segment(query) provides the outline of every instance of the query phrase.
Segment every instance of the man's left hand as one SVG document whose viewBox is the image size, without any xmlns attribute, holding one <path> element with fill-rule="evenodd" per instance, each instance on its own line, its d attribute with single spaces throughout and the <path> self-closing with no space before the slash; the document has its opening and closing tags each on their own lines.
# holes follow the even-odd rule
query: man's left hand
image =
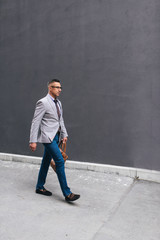
<svg viewBox="0 0 160 240">
<path fill-rule="evenodd" d="M 68 139 L 67 137 L 66 137 L 62 139 L 63 143 L 66 143 Z"/>
</svg>

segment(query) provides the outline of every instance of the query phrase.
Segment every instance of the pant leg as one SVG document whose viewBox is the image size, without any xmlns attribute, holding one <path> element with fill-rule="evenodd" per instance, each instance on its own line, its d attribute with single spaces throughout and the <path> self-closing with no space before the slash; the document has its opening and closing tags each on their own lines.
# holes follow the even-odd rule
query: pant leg
<svg viewBox="0 0 160 240">
<path fill-rule="evenodd" d="M 41 165 L 39 172 L 38 179 L 36 187 L 36 189 L 44 189 L 44 184 L 45 184 L 48 171 L 51 160 L 51 158 L 52 158 L 50 154 L 46 148 L 44 148 L 44 153 Z"/>
<path fill-rule="evenodd" d="M 46 149 L 50 154 L 54 160 L 56 165 L 56 171 L 57 175 L 60 185 L 62 191 L 64 196 L 68 196 L 71 192 L 69 187 L 68 187 L 65 173 L 64 164 L 64 160 L 58 146 L 58 143 L 59 135 L 57 134 L 52 142 L 53 143 L 45 143 L 44 145 Z"/>
</svg>

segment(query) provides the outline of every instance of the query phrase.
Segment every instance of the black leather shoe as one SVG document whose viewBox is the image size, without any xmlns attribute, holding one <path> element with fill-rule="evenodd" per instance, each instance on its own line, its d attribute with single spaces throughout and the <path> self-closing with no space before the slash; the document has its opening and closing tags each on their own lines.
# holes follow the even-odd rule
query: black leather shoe
<svg viewBox="0 0 160 240">
<path fill-rule="evenodd" d="M 41 189 L 36 189 L 36 193 L 41 194 L 47 196 L 51 196 L 52 194 L 52 193 L 44 188 L 45 189 L 39 190 Z"/>
<path fill-rule="evenodd" d="M 68 202 L 74 201 L 80 198 L 80 195 L 72 193 L 70 194 L 69 195 L 65 197 L 65 200 Z"/>
</svg>

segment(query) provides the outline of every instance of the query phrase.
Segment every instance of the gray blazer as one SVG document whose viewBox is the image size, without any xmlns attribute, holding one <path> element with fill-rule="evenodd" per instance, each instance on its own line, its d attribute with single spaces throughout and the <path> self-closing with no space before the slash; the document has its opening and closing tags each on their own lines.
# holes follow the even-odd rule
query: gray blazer
<svg viewBox="0 0 160 240">
<path fill-rule="evenodd" d="M 30 143 L 34 143 L 38 142 L 43 143 L 48 143 L 52 142 L 59 128 L 60 128 L 60 139 L 64 139 L 63 138 L 68 136 L 64 123 L 63 117 L 62 106 L 60 101 L 58 99 L 58 102 L 60 106 L 61 113 L 60 120 L 59 120 L 56 107 L 55 104 L 51 98 L 49 94 L 47 94 L 47 96 L 39 100 L 36 104 L 34 115 L 31 126 L 30 135 Z"/>
</svg>

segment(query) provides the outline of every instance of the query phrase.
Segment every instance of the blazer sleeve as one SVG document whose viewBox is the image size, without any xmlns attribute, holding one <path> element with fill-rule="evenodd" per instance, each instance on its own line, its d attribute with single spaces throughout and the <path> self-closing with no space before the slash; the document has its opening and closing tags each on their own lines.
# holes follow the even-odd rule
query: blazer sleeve
<svg viewBox="0 0 160 240">
<path fill-rule="evenodd" d="M 41 121 L 45 113 L 45 107 L 42 101 L 38 101 L 36 104 L 36 106 L 32 122 L 31 127 L 30 134 L 30 138 L 29 142 L 32 143 L 36 143 L 38 138 L 39 126 L 40 128 Z"/>
<path fill-rule="evenodd" d="M 68 134 L 64 123 L 63 114 L 62 104 L 60 102 L 61 106 L 61 116 L 60 120 L 61 132 L 61 139 L 66 138 L 64 137 L 68 137 Z"/>
</svg>

